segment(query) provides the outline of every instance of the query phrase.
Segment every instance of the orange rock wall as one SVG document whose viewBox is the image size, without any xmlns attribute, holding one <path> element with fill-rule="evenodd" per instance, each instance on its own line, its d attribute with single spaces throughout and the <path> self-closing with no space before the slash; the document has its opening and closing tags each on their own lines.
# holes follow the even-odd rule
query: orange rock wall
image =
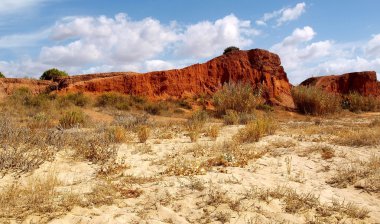
<svg viewBox="0 0 380 224">
<path fill-rule="evenodd" d="M 357 92 L 363 95 L 368 96 L 370 95 L 375 96 L 380 96 L 380 85 L 378 81 L 377 82 L 376 72 L 372 71 L 366 71 L 362 72 L 357 72 L 349 73 L 341 75 L 335 75 L 316 77 L 310 78 L 301 83 L 300 85 L 310 85 L 319 87 L 331 92 L 342 94 L 347 94 L 351 92 Z"/>
<path fill-rule="evenodd" d="M 264 86 L 267 90 L 264 96 L 268 102 L 278 105 L 290 107 L 294 107 L 290 91 L 291 87 L 288 81 L 287 76 L 281 64 L 279 56 L 268 51 L 259 49 L 245 51 L 236 51 L 220 56 L 202 64 L 197 64 L 181 69 L 151 72 L 143 74 L 133 73 L 107 73 L 94 75 L 76 76 L 65 78 L 59 81 L 59 92 L 86 92 L 97 93 L 113 91 L 128 94 L 142 95 L 152 99 L 180 98 L 203 94 L 212 94 L 222 87 L 223 83 L 230 82 L 245 82 L 249 83 L 254 87 Z"/>
</svg>

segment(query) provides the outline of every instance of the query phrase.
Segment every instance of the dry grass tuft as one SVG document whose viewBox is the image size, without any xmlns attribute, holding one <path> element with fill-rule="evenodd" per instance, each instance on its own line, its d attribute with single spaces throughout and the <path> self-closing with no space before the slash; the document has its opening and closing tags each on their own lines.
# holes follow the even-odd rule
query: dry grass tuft
<svg viewBox="0 0 380 224">
<path fill-rule="evenodd" d="M 311 193 L 298 193 L 293 189 L 287 187 L 281 186 L 283 187 L 278 186 L 278 187 L 271 189 L 261 189 L 254 186 L 245 193 L 244 198 L 249 199 L 256 198 L 266 202 L 266 203 L 270 203 L 272 199 L 280 199 L 284 203 L 283 207 L 286 213 L 296 214 L 305 212 L 313 210 L 317 213 L 317 216 L 326 217 L 326 216 L 333 217 L 333 214 L 345 215 L 351 218 L 360 219 L 365 219 L 369 215 L 369 210 L 365 208 L 361 208 L 352 203 L 339 202 L 333 199 L 331 204 L 323 204 L 319 201 L 319 197 L 318 197 Z"/>
<path fill-rule="evenodd" d="M 350 128 L 352 129 L 336 132 L 337 139 L 333 141 L 340 145 L 347 146 L 355 146 L 353 147 L 370 146 L 379 145 L 380 143 L 380 126 L 376 127 L 370 127 Z"/>
<path fill-rule="evenodd" d="M 361 112 L 376 111 L 380 109 L 380 102 L 376 97 L 370 96 L 364 96 L 356 92 L 355 92 L 344 96 L 343 102 L 342 105 L 344 109 L 347 109 L 351 111 L 356 113 Z"/>
<path fill-rule="evenodd" d="M 31 179 L 24 185 L 17 183 L 7 187 L 6 189 L 0 192 L 0 217 L 5 218 L 14 218 L 21 219 L 31 214 L 42 214 L 45 216 L 50 216 L 59 214 L 71 210 L 74 205 L 84 205 L 84 203 L 80 196 L 70 193 L 58 193 L 57 188 L 60 183 L 53 174 L 48 174 L 46 177 L 37 179 Z"/>
<path fill-rule="evenodd" d="M 380 192 L 380 186 L 379 182 L 380 178 L 380 157 L 376 156 L 372 156 L 368 161 L 357 161 L 338 169 L 335 174 L 331 179 L 326 182 L 334 187 L 345 188 L 349 185 L 355 184 L 355 188 L 360 188 L 370 192 Z"/>
<path fill-rule="evenodd" d="M 223 88 L 214 94 L 213 99 L 214 104 L 216 111 L 217 116 L 221 117 L 226 114 L 228 110 L 232 110 L 241 113 L 252 113 L 255 109 L 258 104 L 262 103 L 262 99 L 260 93 L 254 94 L 253 88 L 250 84 L 238 83 L 227 83 L 223 85 Z"/>
<path fill-rule="evenodd" d="M 150 128 L 147 126 L 140 126 L 137 131 L 137 135 L 140 143 L 145 143 L 148 139 L 150 135 Z"/>
<path fill-rule="evenodd" d="M 188 120 L 186 124 L 186 128 L 188 131 L 188 136 L 190 137 L 191 141 L 192 142 L 196 142 L 199 137 L 200 134 L 205 123 L 208 118 L 208 115 L 206 111 L 201 110 L 196 112 L 188 119 Z"/>
<path fill-rule="evenodd" d="M 108 129 L 107 130 L 108 134 L 108 138 L 109 138 L 111 142 L 118 143 L 124 143 L 132 139 L 128 137 L 125 128 L 124 128 L 120 126 L 114 126 L 116 127 L 112 127 Z"/>
<path fill-rule="evenodd" d="M 216 140 L 219 134 L 220 130 L 220 126 L 216 125 L 214 125 L 210 126 L 207 130 L 206 135 L 212 139 L 212 140 Z"/>
<path fill-rule="evenodd" d="M 13 121 L 5 117 L 0 117 L 0 173 L 15 172 L 26 172 L 31 171 L 39 167 L 44 162 L 53 158 L 57 148 L 54 144 L 57 144 L 57 140 L 52 132 L 46 129 L 38 130 L 33 130 L 20 126 Z"/>
<path fill-rule="evenodd" d="M 340 97 L 334 94 L 325 91 L 316 87 L 310 86 L 299 86 L 292 89 L 292 95 L 297 108 L 302 114 L 321 115 L 330 114 L 338 112 L 341 110 Z"/>
<path fill-rule="evenodd" d="M 244 128 L 240 130 L 234 138 L 239 142 L 246 143 L 250 143 L 259 141 L 260 138 L 266 135 L 270 135 L 273 134 L 277 127 L 276 124 L 273 119 L 272 119 L 268 117 L 264 117 L 262 118 L 258 118 L 254 121 L 247 124 Z"/>
<path fill-rule="evenodd" d="M 86 120 L 86 118 L 84 114 L 81 110 L 70 110 L 72 111 L 68 111 L 60 118 L 59 123 L 59 125 L 60 127 L 65 129 L 70 128 L 83 126 L 85 124 Z"/>
<path fill-rule="evenodd" d="M 109 140 L 107 133 L 101 132 L 95 132 L 91 133 L 76 133 L 75 137 L 72 142 L 70 142 L 68 146 L 75 151 L 75 157 L 83 158 L 93 163 L 101 164 L 102 165 L 106 163 L 115 159 L 117 155 L 116 146 L 112 144 Z"/>
<path fill-rule="evenodd" d="M 193 158 L 189 158 L 179 157 L 181 158 L 176 158 L 175 160 L 170 162 L 167 167 L 167 168 L 164 173 L 168 175 L 181 176 L 185 176 L 202 175 L 206 173 L 206 171 L 210 169 L 202 159 Z"/>
</svg>

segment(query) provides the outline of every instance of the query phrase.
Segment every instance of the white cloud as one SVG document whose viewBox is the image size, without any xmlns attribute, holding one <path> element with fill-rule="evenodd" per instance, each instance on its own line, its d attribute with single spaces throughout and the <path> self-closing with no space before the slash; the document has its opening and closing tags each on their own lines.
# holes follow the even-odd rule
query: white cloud
<svg viewBox="0 0 380 224">
<path fill-rule="evenodd" d="M 278 26 L 280 26 L 287 22 L 292 21 L 297 19 L 305 12 L 306 4 L 304 2 L 296 4 L 293 8 L 283 8 L 279 10 L 274 11 L 270 13 L 265 13 L 263 17 L 255 22 L 258 25 L 266 25 L 268 21 L 273 20 L 271 19 L 276 19 L 277 25 Z"/>
<path fill-rule="evenodd" d="M 175 21 L 168 24 L 162 24 L 157 19 L 147 18 L 135 21 L 123 14 L 118 14 L 114 17 L 101 16 L 97 17 L 66 17 L 56 22 L 54 26 L 49 28 L 41 34 L 32 34 L 16 35 L 0 38 L 0 48 L 11 45 L 10 49 L 16 46 L 25 46 L 45 42 L 45 46 L 41 47 L 37 58 L 34 59 L 40 68 L 56 67 L 74 74 L 89 72 L 130 71 L 146 71 L 170 69 L 180 65 L 189 65 L 189 61 L 185 64 L 183 59 L 198 59 L 211 57 L 221 54 L 226 47 L 233 45 L 240 47 L 247 47 L 253 43 L 253 38 L 260 32 L 251 27 L 250 21 L 240 19 L 233 15 L 229 15 L 215 21 L 205 21 L 185 26 L 179 26 Z M 26 69 L 26 60 L 19 60 L 19 65 L 7 71 L 13 74 L 25 74 L 17 69 Z M 38 71 L 37 76 L 44 71 Z M 162 58 L 166 60 L 157 60 Z"/>
<path fill-rule="evenodd" d="M 330 40 L 311 42 L 316 35 L 316 33 L 312 28 L 307 26 L 301 29 L 299 28 L 295 29 L 291 35 L 284 38 L 284 40 L 272 46 L 271 50 L 280 55 L 284 67 L 288 74 L 290 80 L 293 84 L 297 84 L 312 76 L 317 76 L 335 74 L 341 74 L 349 72 L 373 70 L 379 72 L 380 72 L 380 68 L 379 39 L 380 35 L 374 35 L 370 40 L 365 43 L 360 42 L 346 43 L 335 43 L 334 41 Z"/>
<path fill-rule="evenodd" d="M 370 55 L 371 56 L 375 56 L 380 57 L 380 34 L 376 34 L 378 35 L 374 35 L 370 41 L 367 44 L 365 48 L 366 54 Z"/>
<path fill-rule="evenodd" d="M 316 34 L 313 29 L 309 26 L 305 26 L 304 28 L 300 29 L 301 28 L 296 28 L 293 32 L 291 36 L 286 37 L 282 43 L 280 43 L 286 46 L 289 45 L 296 45 L 300 43 L 309 41 L 314 38 L 314 37 Z"/>
<path fill-rule="evenodd" d="M 145 67 L 147 71 L 153 71 L 166 70 L 175 68 L 175 66 L 171 63 L 166 61 L 160 60 L 149 60 L 145 62 Z"/>
<path fill-rule="evenodd" d="M 47 38 L 49 34 L 50 30 L 44 30 L 39 32 L 26 34 L 16 34 L 5 36 L 0 37 L 0 48 L 6 49 L 31 46 L 35 45 L 40 41 Z"/>
<path fill-rule="evenodd" d="M 245 47 L 252 44 L 252 37 L 259 34 L 259 31 L 252 28 L 250 22 L 246 20 L 240 20 L 232 14 L 214 22 L 206 21 L 191 25 L 187 27 L 184 33 L 180 35 L 181 40 L 177 48 L 177 53 L 181 55 L 195 57 L 199 58 L 199 57 L 203 58 L 212 56 L 216 54 L 220 54 L 226 47 L 230 46 Z"/>
<path fill-rule="evenodd" d="M 7 15 L 15 13 L 20 12 L 25 9 L 30 9 L 30 7 L 33 7 L 49 0 L 1 0 L 0 5 L 0 15 Z"/>
<path fill-rule="evenodd" d="M 277 20 L 278 25 L 281 25 L 286 22 L 298 19 L 305 11 L 306 4 L 303 2 L 304 3 L 299 3 L 293 8 L 288 8 L 283 11 L 280 18 L 278 19 Z"/>
<path fill-rule="evenodd" d="M 272 51 L 279 54 L 282 60 L 284 67 L 289 70 L 297 69 L 301 64 L 306 63 L 312 60 L 328 55 L 330 51 L 332 45 L 332 41 L 321 41 L 308 44 L 308 42 L 314 38 L 316 34 L 312 28 L 308 26 L 301 29 L 299 28 L 295 29 L 291 35 L 287 37 L 281 42 L 271 47 Z"/>
</svg>

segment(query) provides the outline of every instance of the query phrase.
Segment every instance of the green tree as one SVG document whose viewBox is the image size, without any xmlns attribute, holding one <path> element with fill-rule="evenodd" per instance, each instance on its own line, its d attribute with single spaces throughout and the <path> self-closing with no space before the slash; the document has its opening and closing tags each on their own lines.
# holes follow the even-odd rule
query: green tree
<svg viewBox="0 0 380 224">
<path fill-rule="evenodd" d="M 65 71 L 61 71 L 55 68 L 51 68 L 53 69 L 50 69 L 44 72 L 40 78 L 42 80 L 52 80 L 54 81 L 61 77 L 67 77 L 68 75 Z"/>
<path fill-rule="evenodd" d="M 0 78 L 6 78 L 2 72 L 0 72 Z"/>
<path fill-rule="evenodd" d="M 237 51 L 241 50 L 239 48 L 234 46 L 229 46 L 231 47 L 227 47 L 224 51 L 223 53 L 224 55 L 230 52 Z"/>
</svg>

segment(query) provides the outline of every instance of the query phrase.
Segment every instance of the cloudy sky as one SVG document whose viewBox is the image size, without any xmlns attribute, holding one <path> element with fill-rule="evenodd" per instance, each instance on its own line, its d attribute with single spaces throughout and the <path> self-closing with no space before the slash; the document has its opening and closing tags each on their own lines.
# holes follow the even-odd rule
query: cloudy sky
<svg viewBox="0 0 380 224">
<path fill-rule="evenodd" d="M 380 73 L 380 0 L 347 0 L 343 1 L 317 0 L 306 1 L 279 0 L 198 0 L 184 1 L 160 0 L 0 0 L 0 71 L 8 77 L 38 77 L 47 69 L 54 67 L 64 70 L 72 74 L 115 71 L 135 71 L 142 72 L 183 67 L 194 63 L 203 62 L 221 54 L 226 47 L 234 45 L 242 49 L 263 48 L 279 54 L 291 82 L 296 84 L 311 76 L 342 73 L 351 71 L 374 70 Z"/>
</svg>

